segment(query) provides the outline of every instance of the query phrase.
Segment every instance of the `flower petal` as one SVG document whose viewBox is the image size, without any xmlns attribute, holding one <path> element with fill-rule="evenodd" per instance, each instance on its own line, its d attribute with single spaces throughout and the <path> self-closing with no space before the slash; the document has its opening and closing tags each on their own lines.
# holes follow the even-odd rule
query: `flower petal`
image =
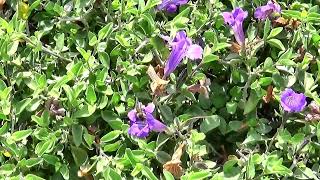
<svg viewBox="0 0 320 180">
<path fill-rule="evenodd" d="M 236 22 L 243 22 L 246 17 L 248 16 L 248 12 L 243 10 L 244 9 L 237 7 L 239 8 L 235 8 L 232 12 L 234 19 Z"/>
<path fill-rule="evenodd" d="M 147 124 L 137 123 L 133 123 L 129 129 L 128 132 L 128 134 L 141 138 L 147 137 L 149 134 L 150 130 Z"/>
<path fill-rule="evenodd" d="M 177 5 L 173 4 L 171 4 L 166 7 L 166 11 L 169 13 L 173 13 L 176 12 L 177 8 Z"/>
<path fill-rule="evenodd" d="M 166 129 L 166 125 L 165 125 L 159 121 L 154 118 L 151 114 L 146 114 L 147 122 L 149 126 L 150 130 L 156 131 L 157 132 L 161 132 L 165 130 Z"/>
<path fill-rule="evenodd" d="M 193 60 L 198 59 L 202 59 L 203 50 L 202 47 L 196 44 L 191 45 L 188 49 L 188 50 L 186 54 L 187 57 Z"/>
<path fill-rule="evenodd" d="M 153 113 L 154 109 L 155 109 L 155 105 L 153 103 L 149 103 L 144 109 L 146 113 L 151 113 L 149 114 Z"/>
<path fill-rule="evenodd" d="M 225 24 L 227 24 L 231 26 L 234 24 L 234 20 L 233 16 L 231 12 L 223 12 L 222 15 L 224 19 Z"/>
<path fill-rule="evenodd" d="M 191 39 L 186 36 L 186 32 L 184 31 L 178 31 L 176 35 L 172 43 L 171 42 L 172 48 L 172 50 L 170 54 L 169 58 L 166 63 L 164 70 L 164 78 L 168 77 L 177 67 L 185 56 L 187 51 L 187 50 L 191 44 Z"/>
<path fill-rule="evenodd" d="M 134 109 L 130 111 L 129 111 L 128 115 L 127 115 L 130 120 L 130 121 L 135 122 L 137 121 L 136 112 L 136 110 Z"/>
<path fill-rule="evenodd" d="M 299 94 L 294 92 L 292 89 L 288 88 L 284 91 L 282 92 L 281 97 L 281 102 L 280 100 L 281 105 L 285 111 L 290 112 L 298 112 L 302 111 L 305 107 L 307 103 L 306 101 L 306 97 L 305 95 L 301 93 Z"/>
<path fill-rule="evenodd" d="M 234 26 L 232 26 L 232 27 L 236 41 L 238 42 L 238 44 L 242 46 L 245 42 L 245 36 L 244 34 L 242 22 L 236 22 Z"/>
</svg>

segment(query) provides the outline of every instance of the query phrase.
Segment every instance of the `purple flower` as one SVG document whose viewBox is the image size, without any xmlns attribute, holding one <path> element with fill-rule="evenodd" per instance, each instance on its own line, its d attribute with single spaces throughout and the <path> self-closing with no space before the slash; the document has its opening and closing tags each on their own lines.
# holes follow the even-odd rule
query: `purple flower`
<svg viewBox="0 0 320 180">
<path fill-rule="evenodd" d="M 280 13 L 281 12 L 281 8 L 279 4 L 275 3 L 272 1 L 268 1 L 267 5 L 258 7 L 255 12 L 254 15 L 254 17 L 260 20 L 264 20 L 268 17 L 273 13 L 276 12 Z"/>
<path fill-rule="evenodd" d="M 232 29 L 234 33 L 235 38 L 239 45 L 243 46 L 245 41 L 245 38 L 243 28 L 243 22 L 245 18 L 246 18 L 248 14 L 247 11 L 243 11 L 242 8 L 238 8 L 240 7 L 236 8 L 231 12 L 224 12 L 222 13 L 224 20 L 224 22 L 230 26 L 231 26 Z"/>
<path fill-rule="evenodd" d="M 147 137 L 151 131 L 161 132 L 165 130 L 166 126 L 162 123 L 154 118 L 152 114 L 155 108 L 155 106 L 153 103 L 149 103 L 146 107 L 140 103 L 138 103 L 138 105 L 135 109 L 131 110 L 128 114 L 128 118 L 130 119 L 130 123 L 131 127 L 129 128 L 128 133 L 133 136 L 135 136 L 141 138 Z"/>
<path fill-rule="evenodd" d="M 306 96 L 302 93 L 295 93 L 292 89 L 288 88 L 284 91 L 282 92 L 281 97 L 281 105 L 285 111 L 290 112 L 298 112 L 302 111 L 305 107 L 307 103 L 306 100 Z"/>
<path fill-rule="evenodd" d="M 184 57 L 187 57 L 193 60 L 202 58 L 203 49 L 198 45 L 196 44 L 192 44 L 192 42 L 190 38 L 188 38 L 185 31 L 178 31 L 176 35 L 172 42 L 169 42 L 172 48 L 171 52 L 164 69 L 164 78 L 165 78 L 171 74 L 177 67 Z M 168 40 L 170 38 L 164 37 L 165 40 Z"/>
<path fill-rule="evenodd" d="M 161 4 L 158 5 L 157 9 L 160 10 L 165 10 L 170 13 L 172 13 L 176 12 L 177 8 L 177 6 L 184 5 L 182 4 L 187 4 L 188 2 L 188 0 L 163 0 Z"/>
</svg>

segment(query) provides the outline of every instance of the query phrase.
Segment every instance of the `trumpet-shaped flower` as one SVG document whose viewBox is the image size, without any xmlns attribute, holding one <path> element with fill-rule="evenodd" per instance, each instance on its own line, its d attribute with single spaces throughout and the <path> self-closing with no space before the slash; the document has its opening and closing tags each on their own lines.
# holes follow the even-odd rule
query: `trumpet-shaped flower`
<svg viewBox="0 0 320 180">
<path fill-rule="evenodd" d="M 188 3 L 188 0 L 163 0 L 162 3 L 157 6 L 157 9 L 160 10 L 165 10 L 170 13 L 172 13 L 176 12 L 176 11 L 178 7 L 178 6 L 183 5 Z"/>
<path fill-rule="evenodd" d="M 164 78 L 170 75 L 177 67 L 184 57 L 187 57 L 193 60 L 197 59 L 201 59 L 203 51 L 202 47 L 196 44 L 192 44 L 192 42 L 190 38 L 188 38 L 185 31 L 178 31 L 176 35 L 172 42 L 169 42 L 172 48 L 171 52 L 164 69 Z M 167 39 L 169 38 L 165 38 L 163 39 Z"/>
<path fill-rule="evenodd" d="M 224 12 L 222 13 L 224 20 L 225 23 L 229 25 L 232 29 L 234 33 L 235 38 L 239 45 L 243 46 L 245 42 L 245 38 L 243 28 L 243 22 L 244 20 L 248 15 L 247 11 L 243 11 L 242 8 L 238 8 L 240 7 L 236 8 L 231 12 Z"/>
<path fill-rule="evenodd" d="M 280 101 L 282 108 L 283 106 L 284 111 L 291 112 L 300 112 L 305 108 L 307 103 L 306 100 L 306 96 L 302 93 L 297 93 L 292 90 L 293 89 L 288 88 L 283 91 L 281 95 L 281 99 Z"/>
<path fill-rule="evenodd" d="M 255 12 L 254 15 L 254 17 L 260 20 L 264 20 L 269 17 L 272 13 L 276 12 L 280 13 L 281 12 L 281 8 L 279 4 L 275 3 L 272 1 L 268 1 L 268 3 L 266 5 L 258 7 Z"/>
<path fill-rule="evenodd" d="M 154 118 L 152 114 L 156 106 L 152 103 L 150 103 L 146 106 L 142 105 L 138 102 L 139 106 L 132 110 L 128 113 L 128 117 L 130 120 L 130 127 L 128 131 L 129 135 L 135 136 L 141 138 L 147 137 L 151 131 L 161 132 L 165 130 L 166 126 L 158 120 Z"/>
</svg>

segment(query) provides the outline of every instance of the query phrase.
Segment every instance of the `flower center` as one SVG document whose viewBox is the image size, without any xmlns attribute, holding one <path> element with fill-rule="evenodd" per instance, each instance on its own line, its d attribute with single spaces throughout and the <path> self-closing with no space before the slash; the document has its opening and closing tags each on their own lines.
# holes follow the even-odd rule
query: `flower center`
<svg viewBox="0 0 320 180">
<path fill-rule="evenodd" d="M 296 97 L 291 95 L 292 96 L 288 96 L 287 99 L 287 105 L 291 107 L 295 107 L 296 105 Z"/>
</svg>

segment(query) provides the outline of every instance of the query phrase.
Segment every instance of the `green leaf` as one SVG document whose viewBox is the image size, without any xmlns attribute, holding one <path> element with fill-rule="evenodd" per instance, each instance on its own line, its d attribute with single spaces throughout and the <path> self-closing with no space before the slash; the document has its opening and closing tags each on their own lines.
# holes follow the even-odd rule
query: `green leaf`
<svg viewBox="0 0 320 180">
<path fill-rule="evenodd" d="M 25 99 L 21 101 L 16 104 L 15 104 L 14 108 L 15 106 L 15 111 L 17 115 L 19 114 L 28 106 L 32 99 L 28 98 Z"/>
<path fill-rule="evenodd" d="M 95 111 L 96 110 L 96 106 L 94 105 L 83 105 L 85 106 L 81 106 L 83 107 L 81 108 L 73 114 L 73 118 L 82 118 L 91 116 Z"/>
<path fill-rule="evenodd" d="M 280 33 L 282 32 L 283 28 L 284 27 L 278 27 L 273 29 L 272 29 L 270 33 L 267 38 L 268 39 L 270 39 L 276 36 Z"/>
<path fill-rule="evenodd" d="M 117 138 L 118 138 L 118 136 L 123 132 L 119 130 L 115 130 L 113 131 L 112 131 L 105 135 L 101 138 L 101 142 L 102 142 L 106 143 L 111 141 Z"/>
<path fill-rule="evenodd" d="M 98 33 L 98 39 L 99 41 L 103 40 L 108 37 L 109 37 L 112 32 L 113 23 L 111 22 L 109 23 L 101 29 Z"/>
<path fill-rule="evenodd" d="M 161 3 L 161 0 L 148 0 L 145 6 L 142 11 L 142 13 L 148 10 Z"/>
<path fill-rule="evenodd" d="M 252 91 L 249 97 L 249 98 L 245 104 L 244 110 L 244 114 L 247 114 L 251 112 L 256 109 L 257 105 L 260 100 L 257 96 L 255 92 L 253 91 Z"/>
<path fill-rule="evenodd" d="M 217 115 L 211 115 L 213 116 L 206 117 L 200 125 L 200 131 L 204 133 L 207 133 L 212 130 L 216 128 L 220 125 L 220 122 L 223 118 Z"/>
<path fill-rule="evenodd" d="M 35 149 L 35 153 L 39 156 L 41 156 L 45 153 L 46 153 L 50 152 L 55 143 L 54 142 L 53 140 L 48 140 L 46 141 L 42 141 L 37 144 Z"/>
<path fill-rule="evenodd" d="M 31 117 L 32 121 L 36 122 L 39 126 L 43 127 L 47 127 L 50 123 L 49 118 L 39 117 L 35 115 L 32 115 Z M 47 113 L 49 112 L 47 111 L 46 111 Z"/>
<path fill-rule="evenodd" d="M 42 157 L 46 163 L 47 162 L 49 164 L 54 165 L 59 162 L 59 158 L 57 156 L 46 154 L 45 153 Z"/>
<path fill-rule="evenodd" d="M 128 41 L 122 36 L 120 35 L 116 35 L 115 38 L 121 45 L 122 46 L 126 48 L 130 47 L 130 45 Z"/>
<path fill-rule="evenodd" d="M 14 141 L 19 141 L 26 138 L 30 135 L 32 134 L 32 129 L 27 129 L 29 130 L 23 130 L 14 132 L 11 136 L 10 138 Z"/>
<path fill-rule="evenodd" d="M 208 55 L 203 58 L 203 63 L 202 61 L 203 64 L 210 63 L 210 62 L 219 60 L 219 56 L 211 54 Z"/>
<path fill-rule="evenodd" d="M 62 51 L 64 46 L 65 34 L 63 33 L 59 33 L 61 34 L 57 34 L 54 39 L 55 39 L 56 43 L 56 45 L 55 49 L 59 51 Z"/>
<path fill-rule="evenodd" d="M 31 158 L 27 160 L 26 161 L 25 163 L 27 168 L 30 168 L 41 163 L 42 163 L 43 159 L 41 158 Z"/>
<path fill-rule="evenodd" d="M 100 62 L 106 69 L 107 71 L 110 67 L 110 58 L 108 54 L 104 52 L 99 52 L 98 55 Z"/>
<path fill-rule="evenodd" d="M 281 41 L 277 39 L 270 39 L 266 42 L 268 43 L 272 46 L 277 48 L 281 50 L 285 50 L 285 48 Z"/>
<path fill-rule="evenodd" d="M 82 141 L 83 129 L 81 125 L 77 124 L 76 124 L 72 126 L 72 135 L 74 144 L 78 147 L 81 145 Z"/>
<path fill-rule="evenodd" d="M 164 170 L 163 171 L 163 175 L 164 173 L 165 180 L 175 180 L 174 176 L 168 171 Z"/>
<path fill-rule="evenodd" d="M 123 123 L 119 118 L 113 111 L 105 110 L 106 111 L 101 111 L 101 115 L 104 120 L 110 125 L 112 129 L 117 130 L 121 130 L 122 128 Z"/>
<path fill-rule="evenodd" d="M 65 164 L 63 164 L 60 169 L 61 170 L 59 170 L 64 179 L 69 179 L 70 173 L 67 165 Z"/>
<path fill-rule="evenodd" d="M 95 34 L 89 31 L 88 34 L 89 42 L 89 46 L 93 46 L 98 43 L 98 40 Z"/>
<path fill-rule="evenodd" d="M 173 122 L 173 114 L 169 106 L 165 105 L 159 105 L 160 112 L 163 117 L 163 120 L 166 122 Z"/>
<path fill-rule="evenodd" d="M 27 174 L 29 175 L 25 176 L 25 180 L 45 180 L 45 179 L 40 177 L 33 174 Z"/>
<path fill-rule="evenodd" d="M 236 112 L 238 105 L 236 102 L 227 102 L 226 106 L 227 110 L 228 113 L 233 114 Z"/>
<path fill-rule="evenodd" d="M 6 122 L 1 126 L 0 131 L 0 136 L 6 133 L 7 131 L 8 133 L 9 128 L 9 124 Z"/>
<path fill-rule="evenodd" d="M 104 151 L 107 152 L 112 152 L 118 150 L 121 145 L 122 145 L 122 141 L 120 140 L 114 143 L 105 145 L 103 148 Z"/>
<path fill-rule="evenodd" d="M 3 164 L 0 168 L 0 175 L 8 175 L 12 174 L 15 170 L 16 168 L 14 164 Z"/>
<path fill-rule="evenodd" d="M 301 19 L 301 12 L 300 11 L 292 10 L 282 10 L 281 13 L 283 15 L 286 17 L 289 17 L 291 20 L 291 18 L 296 19 Z"/>
<path fill-rule="evenodd" d="M 236 131 L 237 131 L 241 128 L 243 123 L 240 121 L 231 121 L 230 120 L 229 125 L 231 129 L 231 130 Z"/>
<path fill-rule="evenodd" d="M 264 28 L 264 32 L 263 36 L 264 42 L 267 38 L 267 34 L 268 35 L 270 31 L 271 23 L 268 17 L 265 21 Z"/>
<path fill-rule="evenodd" d="M 7 54 L 10 56 L 14 55 L 16 52 L 18 48 L 19 42 L 20 41 L 15 41 L 11 42 L 8 46 L 8 50 Z"/>
<path fill-rule="evenodd" d="M 188 179 L 191 180 L 199 180 L 207 178 L 211 176 L 211 172 L 207 171 L 202 171 L 198 172 L 194 172 L 190 173 Z"/>
<path fill-rule="evenodd" d="M 89 85 L 87 88 L 85 95 L 86 93 L 86 100 L 90 103 L 88 104 L 94 105 L 95 101 L 96 103 L 97 98 L 95 92 L 94 86 L 93 85 Z"/>
<path fill-rule="evenodd" d="M 158 180 L 158 179 L 150 169 L 149 167 L 145 166 L 144 165 L 142 172 L 142 174 L 146 177 L 148 178 L 146 179 L 153 180 Z"/>
<path fill-rule="evenodd" d="M 74 158 L 75 162 L 78 167 L 82 165 L 88 160 L 88 156 L 86 151 L 79 147 L 77 147 L 71 146 L 71 150 L 73 158 Z"/>
</svg>

